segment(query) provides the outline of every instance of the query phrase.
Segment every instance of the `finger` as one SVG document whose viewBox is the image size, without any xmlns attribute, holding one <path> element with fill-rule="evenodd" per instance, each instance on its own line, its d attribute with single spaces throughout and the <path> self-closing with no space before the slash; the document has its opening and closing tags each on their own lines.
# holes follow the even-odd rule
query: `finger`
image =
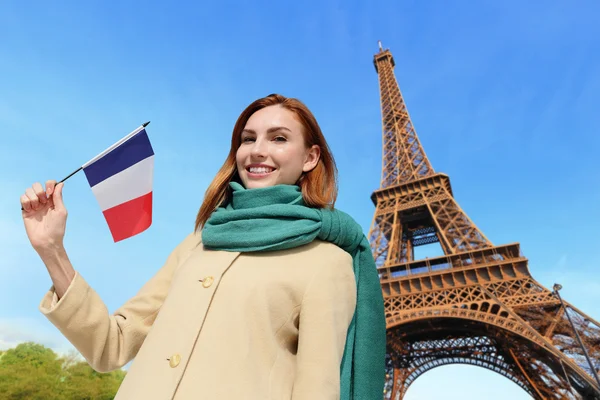
<svg viewBox="0 0 600 400">
<path fill-rule="evenodd" d="M 62 191 L 65 184 L 61 182 L 55 186 L 54 192 L 52 197 L 55 208 L 56 209 L 64 210 L 65 208 L 62 195 Z"/>
<path fill-rule="evenodd" d="M 40 204 L 39 200 L 32 187 L 30 187 L 26 189 L 25 195 L 29 198 L 31 207 L 32 210 L 36 210 L 38 209 Z"/>
<path fill-rule="evenodd" d="M 42 186 L 39 182 L 37 182 L 32 185 L 32 187 L 41 204 L 45 204 L 47 203 L 47 199 L 46 194 Z"/>
<path fill-rule="evenodd" d="M 27 212 L 31 211 L 31 204 L 29 198 L 29 197 L 24 194 L 20 198 L 21 205 L 23 210 Z"/>
<path fill-rule="evenodd" d="M 46 193 L 47 197 L 49 197 L 53 194 L 56 184 L 56 180 L 47 180 L 46 183 Z"/>
</svg>

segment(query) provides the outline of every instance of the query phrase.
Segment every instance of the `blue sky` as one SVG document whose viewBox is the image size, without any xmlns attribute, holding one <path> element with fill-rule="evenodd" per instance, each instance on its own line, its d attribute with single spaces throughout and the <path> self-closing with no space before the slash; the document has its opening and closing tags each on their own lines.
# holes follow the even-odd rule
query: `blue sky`
<svg viewBox="0 0 600 400">
<path fill-rule="evenodd" d="M 327 0 L 318 2 L 212 2 L 200 5 L 193 2 L 28 2 L 6 1 L 0 7 L 0 245 L 0 347 L 6 348 L 25 340 L 36 340 L 63 352 L 70 346 L 36 309 L 51 280 L 25 236 L 18 204 L 20 194 L 33 182 L 62 178 L 148 119 L 148 132 L 155 150 L 154 223 L 148 231 L 115 245 L 82 172 L 67 180 L 64 195 L 69 214 L 65 244 L 74 265 L 102 296 L 111 312 L 132 296 L 161 265 L 178 242 L 190 232 L 205 189 L 226 157 L 233 123 L 244 107 L 256 98 L 275 92 L 303 100 L 314 112 L 332 148 L 341 175 L 338 207 L 354 216 L 367 233 L 374 211 L 369 195 L 378 188 L 381 174 L 381 122 L 377 77 L 372 61 L 379 40 L 394 53 L 398 80 L 420 139 L 435 170 L 450 175 L 456 200 L 492 242 L 498 244 L 520 242 L 535 278 L 546 287 L 562 282 L 564 297 L 594 318 L 600 320 L 600 256 L 597 229 L 600 222 L 600 116 L 597 95 L 600 91 L 600 30 L 597 23 L 600 7 L 595 1 L 579 1 L 576 6 L 558 1 L 453 2 L 439 1 L 344 2 Z M 429 371 L 415 382 L 405 399 L 528 399 L 516 385 L 501 376 L 475 367 L 451 366 Z"/>
</svg>

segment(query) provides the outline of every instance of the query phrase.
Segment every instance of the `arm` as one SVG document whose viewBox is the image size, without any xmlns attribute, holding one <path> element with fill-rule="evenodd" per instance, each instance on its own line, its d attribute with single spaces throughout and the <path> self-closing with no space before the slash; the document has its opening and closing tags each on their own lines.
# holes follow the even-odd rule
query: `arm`
<svg viewBox="0 0 600 400">
<path fill-rule="evenodd" d="M 338 254 L 330 263 L 326 263 L 313 278 L 304 295 L 301 307 L 299 325 L 299 338 L 297 358 L 297 375 L 294 383 L 292 399 L 297 400 L 339 399 L 340 393 L 340 368 L 345 346 L 347 331 L 354 313 L 356 302 L 356 287 L 352 264 L 352 259 L 348 253 Z"/>
<path fill-rule="evenodd" d="M 38 250 L 38 254 L 44 263 L 50 276 L 58 299 L 62 297 L 70 285 L 76 274 L 76 273 L 62 244 L 52 247 Z"/>
<path fill-rule="evenodd" d="M 54 287 L 45 295 L 39 307 L 40 311 L 53 323 L 84 357 L 96 371 L 105 372 L 119 368 L 135 357 L 151 327 L 168 292 L 173 274 L 179 265 L 200 241 L 199 235 L 190 234 L 170 255 L 164 265 L 142 288 L 139 292 L 116 311 L 113 315 L 109 315 L 107 308 L 101 298 L 87 283 L 77 271 L 60 300 Z"/>
</svg>

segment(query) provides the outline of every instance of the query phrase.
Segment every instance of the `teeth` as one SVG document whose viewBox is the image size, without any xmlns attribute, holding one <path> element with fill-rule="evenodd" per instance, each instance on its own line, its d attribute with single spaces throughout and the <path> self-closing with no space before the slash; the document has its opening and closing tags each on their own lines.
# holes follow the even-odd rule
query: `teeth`
<svg viewBox="0 0 600 400">
<path fill-rule="evenodd" d="M 252 167 L 248 170 L 252 173 L 262 174 L 265 173 L 269 173 L 273 170 L 271 168 L 261 167 Z"/>
</svg>

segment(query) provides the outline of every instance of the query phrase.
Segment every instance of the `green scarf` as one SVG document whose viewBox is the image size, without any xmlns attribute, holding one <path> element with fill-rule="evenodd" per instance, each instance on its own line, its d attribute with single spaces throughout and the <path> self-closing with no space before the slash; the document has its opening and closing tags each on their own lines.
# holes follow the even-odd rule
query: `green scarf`
<svg viewBox="0 0 600 400">
<path fill-rule="evenodd" d="M 368 241 L 359 225 L 348 215 L 338 210 L 318 209 L 305 206 L 299 186 L 283 185 L 254 189 L 246 189 L 238 183 L 231 182 L 232 198 L 229 203 L 215 210 L 204 226 L 201 239 L 207 249 L 243 252 L 283 250 L 307 244 L 318 238 L 333 243 L 352 255 L 354 272 L 357 286 L 357 304 L 353 318 L 349 327 L 341 367 L 341 400 L 368 400 L 382 398 L 385 372 L 386 330 L 383 299 L 378 274 Z"/>
</svg>

